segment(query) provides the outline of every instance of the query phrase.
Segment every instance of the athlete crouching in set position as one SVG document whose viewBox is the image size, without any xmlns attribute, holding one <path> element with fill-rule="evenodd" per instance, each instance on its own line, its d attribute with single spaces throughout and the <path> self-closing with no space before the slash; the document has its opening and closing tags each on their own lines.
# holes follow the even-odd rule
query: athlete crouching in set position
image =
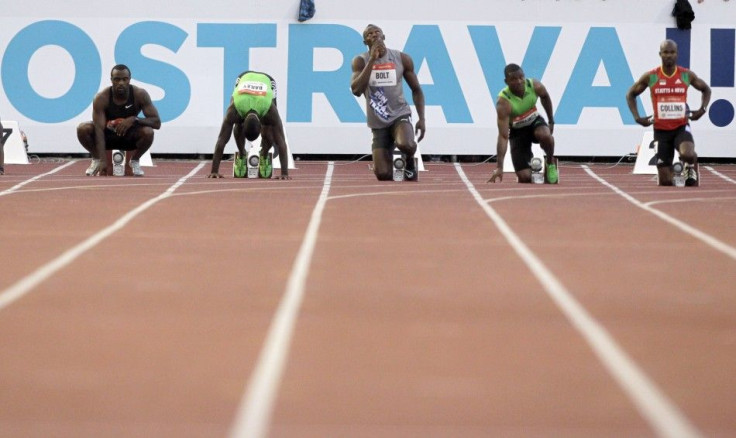
<svg viewBox="0 0 736 438">
<path fill-rule="evenodd" d="M 637 123 L 646 127 L 654 125 L 654 139 L 657 143 L 656 165 L 658 172 L 658 183 L 662 186 L 673 186 L 673 164 L 675 148 L 679 151 L 680 159 L 686 163 L 685 186 L 699 186 L 697 155 L 694 149 L 694 141 L 688 120 L 698 120 L 705 114 L 711 95 L 711 88 L 693 72 L 686 68 L 677 65 L 678 52 L 676 43 L 671 40 L 666 40 L 660 44 L 661 66 L 642 75 L 632 86 L 626 94 L 627 104 Z M 653 117 L 640 117 L 635 98 L 648 88 L 650 89 L 654 113 Z M 690 85 L 702 93 L 700 109 L 689 113 L 687 107 L 687 90 Z"/>
<path fill-rule="evenodd" d="M 533 157 L 532 143 L 538 143 L 546 154 L 545 181 L 555 185 L 558 181 L 558 174 L 554 151 L 555 144 L 553 134 L 554 122 L 552 101 L 544 85 L 536 79 L 526 79 L 522 68 L 515 64 L 508 64 L 504 70 L 506 88 L 499 93 L 496 105 L 498 130 L 497 145 L 497 167 L 493 172 L 488 182 L 502 181 L 504 161 L 509 141 L 511 145 L 511 157 L 519 183 L 532 183 L 531 161 Z M 539 97 L 549 120 L 548 124 L 537 110 L 536 103 Z"/>
<path fill-rule="evenodd" d="M 409 55 L 394 49 L 387 49 L 384 42 L 385 37 L 381 29 L 370 23 L 363 32 L 363 41 L 370 50 L 355 57 L 352 62 L 351 91 L 356 96 L 364 95 L 366 100 L 367 125 L 373 132 L 372 152 L 375 175 L 379 181 L 393 180 L 393 148 L 398 148 L 406 157 L 405 178 L 410 181 L 416 181 L 418 176 L 414 158 L 417 148 L 417 142 L 423 139 L 425 132 L 424 107 L 424 96 L 414 69 L 414 63 Z M 415 130 L 412 125 L 411 116 L 412 112 L 404 97 L 402 78 L 412 90 L 412 97 L 418 116 Z M 415 133 L 420 134 L 415 142 Z"/>
<path fill-rule="evenodd" d="M 92 121 L 80 123 L 77 128 L 77 136 L 80 143 L 94 158 L 85 175 L 113 175 L 112 169 L 108 169 L 106 150 L 121 150 L 133 152 L 125 155 L 129 162 L 125 172 L 126 175 L 143 176 L 144 173 L 140 166 L 139 160 L 150 148 L 154 139 L 154 130 L 162 127 L 158 112 L 146 90 L 130 84 L 131 72 L 127 66 L 119 64 L 111 69 L 111 86 L 102 90 L 94 97 Z M 137 116 L 142 112 L 143 118 Z"/>
<path fill-rule="evenodd" d="M 246 139 L 252 142 L 262 135 L 259 168 L 260 177 L 270 178 L 272 170 L 271 163 L 268 159 L 268 152 L 272 145 L 276 146 L 278 154 L 281 158 L 281 173 L 279 179 L 286 180 L 290 179 L 288 168 L 287 150 L 283 125 L 276 104 L 276 83 L 272 77 L 264 73 L 252 71 L 246 71 L 239 75 L 216 142 L 210 174 L 206 176 L 210 178 L 224 178 L 219 172 L 219 167 L 225 147 L 231 136 L 231 131 L 234 136 L 239 155 L 233 165 L 244 167 L 247 156 L 244 145 Z"/>
</svg>

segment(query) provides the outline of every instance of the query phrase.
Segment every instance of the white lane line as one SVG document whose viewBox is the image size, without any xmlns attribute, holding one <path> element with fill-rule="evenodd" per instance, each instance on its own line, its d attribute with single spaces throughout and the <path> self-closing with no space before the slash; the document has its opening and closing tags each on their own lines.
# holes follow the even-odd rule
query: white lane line
<svg viewBox="0 0 736 438">
<path fill-rule="evenodd" d="M 0 310 L 1 310 L 28 293 L 35 287 L 74 261 L 78 257 L 94 247 L 108 237 L 121 229 L 138 215 L 158 202 L 172 195 L 175 190 L 204 166 L 206 162 L 200 162 L 190 173 L 180 179 L 163 193 L 154 198 L 150 199 L 127 213 L 111 225 L 100 231 L 39 268 L 0 293 Z"/>
<path fill-rule="evenodd" d="M 61 170 L 74 164 L 77 160 L 73 160 L 53 169 L 50 171 L 33 177 L 27 180 L 21 182 L 10 188 L 0 192 L 0 197 L 11 193 L 30 183 L 49 175 L 53 174 Z"/>
<path fill-rule="evenodd" d="M 261 438 L 267 435 L 276 396 L 286 362 L 295 324 L 304 293 L 305 285 L 315 246 L 324 208 L 328 199 L 335 162 L 328 162 L 322 191 L 313 211 L 303 240 L 290 274 L 285 291 L 270 327 L 267 337 L 259 355 L 257 363 L 237 412 L 230 434 L 231 438 Z"/>
<path fill-rule="evenodd" d="M 736 184 L 736 180 L 733 179 L 717 171 L 713 168 L 710 166 L 704 166 L 705 168 L 715 175 L 731 183 Z"/>
<path fill-rule="evenodd" d="M 542 262 L 523 242 L 504 220 L 481 196 L 466 176 L 460 165 L 456 164 L 456 170 L 472 195 L 537 279 L 543 288 L 589 345 L 607 370 L 633 402 L 641 414 L 659 436 L 671 438 L 700 437 L 700 433 L 668 398 L 645 374 L 616 342 L 603 326 L 596 321 L 574 298 L 566 288 Z"/>
<path fill-rule="evenodd" d="M 676 227 L 688 234 L 703 242 L 733 259 L 736 260 L 736 248 L 733 247 L 683 222 L 636 199 L 630 195 L 597 175 L 587 165 L 582 165 L 583 169 L 592 177 L 636 206 L 654 215 Z"/>
</svg>

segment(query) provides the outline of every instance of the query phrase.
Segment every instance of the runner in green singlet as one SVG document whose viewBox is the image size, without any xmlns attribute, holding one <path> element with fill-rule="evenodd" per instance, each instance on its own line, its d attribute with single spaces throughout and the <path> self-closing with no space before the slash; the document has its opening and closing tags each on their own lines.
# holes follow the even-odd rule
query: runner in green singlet
<svg viewBox="0 0 736 438">
<path fill-rule="evenodd" d="M 276 104 L 276 84 L 274 79 L 267 74 L 253 71 L 246 71 L 239 75 L 216 142 L 211 170 L 207 178 L 224 178 L 219 172 L 219 167 L 225 147 L 231 136 L 234 135 L 239 158 L 242 162 L 234 164 L 244 166 L 246 157 L 245 146 L 245 140 L 253 141 L 262 135 L 259 171 L 262 177 L 270 177 L 271 172 L 270 165 L 266 160 L 269 150 L 275 145 L 278 153 L 281 157 L 281 173 L 278 179 L 291 179 L 288 170 L 287 148 L 283 126 Z"/>
<path fill-rule="evenodd" d="M 502 181 L 504 160 L 509 142 L 511 146 L 511 157 L 519 183 L 532 183 L 532 174 L 530 163 L 533 156 L 531 143 L 538 143 L 546 154 L 545 182 L 556 184 L 558 180 L 558 175 L 554 149 L 555 144 L 553 135 L 554 121 L 552 101 L 544 85 L 536 79 L 526 78 L 522 69 L 516 64 L 509 64 L 504 69 L 506 88 L 499 93 L 496 106 L 498 131 L 497 144 L 497 167 L 493 172 L 488 182 Z M 539 98 L 549 120 L 547 123 L 537 110 L 536 103 Z"/>
</svg>

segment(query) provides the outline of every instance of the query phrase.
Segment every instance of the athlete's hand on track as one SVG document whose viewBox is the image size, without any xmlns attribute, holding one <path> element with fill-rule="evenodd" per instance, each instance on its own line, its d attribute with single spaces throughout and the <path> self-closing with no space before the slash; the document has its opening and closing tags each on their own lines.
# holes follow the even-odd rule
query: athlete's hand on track
<svg viewBox="0 0 736 438">
<path fill-rule="evenodd" d="M 490 178 L 487 182 L 495 183 L 498 178 L 498 182 L 502 182 L 503 178 L 503 170 L 499 168 L 496 168 L 493 172 Z"/>
</svg>

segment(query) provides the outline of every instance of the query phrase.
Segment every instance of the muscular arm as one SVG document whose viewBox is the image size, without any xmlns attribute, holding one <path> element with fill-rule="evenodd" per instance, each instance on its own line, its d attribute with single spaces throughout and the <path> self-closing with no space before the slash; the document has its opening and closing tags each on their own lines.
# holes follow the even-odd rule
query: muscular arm
<svg viewBox="0 0 736 438">
<path fill-rule="evenodd" d="M 371 57 L 367 64 L 361 56 L 357 56 L 353 59 L 352 64 L 351 90 L 354 95 L 359 97 L 364 93 L 368 86 L 374 61 Z"/>
<path fill-rule="evenodd" d="M 417 141 L 421 141 L 425 134 L 426 129 L 425 122 L 425 102 L 423 93 L 417 76 L 414 70 L 414 64 L 412 59 L 408 54 L 401 53 L 402 62 L 404 71 L 403 75 L 404 79 L 411 90 L 413 102 L 417 112 L 418 118 L 415 129 L 415 134 L 418 134 Z"/>
<path fill-rule="evenodd" d="M 690 119 L 694 120 L 698 120 L 706 113 L 711 97 L 711 89 L 706 82 L 697 76 L 694 72 L 690 71 L 691 81 L 690 85 L 697 90 L 701 92 L 701 105 L 699 109 L 691 113 Z"/>
<path fill-rule="evenodd" d="M 214 150 L 211 171 L 208 177 L 213 178 L 220 178 L 223 176 L 219 172 L 219 167 L 225 147 L 231 136 L 234 125 L 240 117 L 232 103 L 229 106 L 224 117 Z"/>
<path fill-rule="evenodd" d="M 140 118 L 133 116 L 128 117 L 119 123 L 115 129 L 117 135 L 124 136 L 130 128 L 137 124 L 143 126 L 147 126 L 155 129 L 159 129 L 161 125 L 160 117 L 156 108 L 153 104 L 147 91 L 139 87 L 134 86 L 133 90 L 135 101 L 139 103 L 142 112 L 144 117 Z"/>
<path fill-rule="evenodd" d="M 511 112 L 511 105 L 509 101 L 503 98 L 499 98 L 496 105 L 498 134 L 497 137 L 497 143 L 496 147 L 497 151 L 497 170 L 503 171 L 504 160 L 507 152 L 509 137 L 509 131 L 510 127 L 509 123 L 509 119 Z"/>
<path fill-rule="evenodd" d="M 351 90 L 354 95 L 359 97 L 365 92 L 368 86 L 375 60 L 381 57 L 381 55 L 385 53 L 386 49 L 385 45 L 383 41 L 376 41 L 370 48 L 370 54 L 367 64 L 362 56 L 357 56 L 353 59 L 352 63 Z"/>
<path fill-rule="evenodd" d="M 106 142 L 105 135 L 106 123 L 107 121 L 105 111 L 109 103 L 109 94 L 108 89 L 105 89 L 96 95 L 93 101 L 92 120 L 94 127 L 95 144 L 97 152 L 97 156 L 100 160 L 99 174 L 105 175 L 107 170 L 105 155 Z"/>
<path fill-rule="evenodd" d="M 507 152 L 509 137 L 509 119 L 511 112 L 511 105 L 509 101 L 499 97 L 496 105 L 498 133 L 496 146 L 497 158 L 497 167 L 493 172 L 488 182 L 496 182 L 497 178 L 500 183 L 503 179 L 503 168 L 505 156 Z"/>
<path fill-rule="evenodd" d="M 153 104 L 148 92 L 142 88 L 136 87 L 135 89 L 135 97 L 136 101 L 141 103 L 141 107 L 144 117 L 136 119 L 139 125 L 150 127 L 154 129 L 160 129 L 161 125 L 161 121 L 157 109 Z"/>
<path fill-rule="evenodd" d="M 644 74 L 631 86 L 626 95 L 626 101 L 632 115 L 637 123 L 643 126 L 649 126 L 652 124 L 652 120 L 647 117 L 641 117 L 638 111 L 636 100 L 636 97 L 643 93 L 648 88 L 649 82 L 649 74 Z"/>
<path fill-rule="evenodd" d="M 540 99 L 542 105 L 546 113 L 550 130 L 550 134 L 554 132 L 554 114 L 552 101 L 550 96 L 545 86 L 540 82 L 534 79 L 534 85 L 535 91 L 537 95 Z"/>
</svg>

